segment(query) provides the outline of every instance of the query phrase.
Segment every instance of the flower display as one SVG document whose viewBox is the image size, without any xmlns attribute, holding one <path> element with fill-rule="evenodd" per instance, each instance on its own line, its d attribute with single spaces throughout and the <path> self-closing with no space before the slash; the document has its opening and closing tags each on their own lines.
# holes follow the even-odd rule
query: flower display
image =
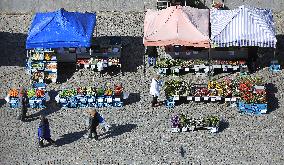
<svg viewBox="0 0 284 165">
<path fill-rule="evenodd" d="M 182 114 L 175 114 L 177 115 L 173 115 L 171 119 L 172 128 L 192 127 L 198 128 L 207 127 L 219 127 L 220 123 L 220 118 L 216 116 L 210 116 L 202 118 L 196 118 L 198 119 L 192 118 L 188 118 L 186 115 Z"/>
<path fill-rule="evenodd" d="M 189 84 L 187 82 L 178 80 L 169 80 L 171 81 L 166 81 L 165 84 L 165 90 L 164 88 L 166 96 L 180 95 L 183 95 L 188 93 L 190 85 L 189 87 Z"/>
<path fill-rule="evenodd" d="M 228 98 L 235 97 L 239 97 L 242 102 L 247 103 L 267 103 L 266 96 L 266 92 L 264 86 L 264 84 L 260 78 L 256 77 L 242 76 L 235 79 L 224 78 L 222 81 L 210 80 L 207 85 L 193 84 L 189 85 L 189 83 L 183 81 L 175 80 L 167 81 L 165 84 L 165 93 L 167 97 L 177 95 L 183 95 L 200 97 L 205 96 L 218 96 Z M 256 89 L 255 86 L 259 86 L 264 87 L 261 89 Z"/>
<path fill-rule="evenodd" d="M 179 115 L 175 115 L 171 118 L 172 128 L 179 128 L 180 127 L 180 123 L 179 119 L 180 121 Z"/>
<path fill-rule="evenodd" d="M 157 65 L 156 66 L 160 68 L 170 68 L 175 66 L 179 66 L 183 68 L 190 68 L 195 66 L 193 65 L 199 65 L 203 64 L 208 65 L 209 62 L 207 60 L 197 59 L 190 59 L 185 60 L 181 59 L 177 59 L 161 58 L 161 59 L 157 61 Z M 236 61 L 230 60 L 213 60 L 209 63 L 212 65 L 241 65 L 245 64 L 245 61 L 243 60 L 234 60 Z"/>
</svg>

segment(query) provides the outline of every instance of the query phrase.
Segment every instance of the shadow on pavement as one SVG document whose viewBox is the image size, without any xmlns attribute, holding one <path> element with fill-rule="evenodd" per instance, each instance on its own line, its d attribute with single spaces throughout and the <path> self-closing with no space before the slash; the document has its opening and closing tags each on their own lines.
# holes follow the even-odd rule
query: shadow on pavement
<svg viewBox="0 0 284 165">
<path fill-rule="evenodd" d="M 61 138 L 57 140 L 56 141 L 57 146 L 62 146 L 68 144 L 69 144 L 78 140 L 83 137 L 83 136 L 87 131 L 85 130 L 83 131 L 75 132 L 66 134 L 61 136 Z"/>
<path fill-rule="evenodd" d="M 123 134 L 123 133 L 130 132 L 138 126 L 136 124 L 132 124 L 118 125 L 112 124 L 109 131 L 103 134 L 103 135 L 99 135 L 99 140 L 101 140 L 113 137 L 119 136 Z M 100 139 L 101 136 L 103 136 L 105 137 L 103 137 Z M 105 135 L 106 133 L 106 136 L 104 136 Z"/>
</svg>

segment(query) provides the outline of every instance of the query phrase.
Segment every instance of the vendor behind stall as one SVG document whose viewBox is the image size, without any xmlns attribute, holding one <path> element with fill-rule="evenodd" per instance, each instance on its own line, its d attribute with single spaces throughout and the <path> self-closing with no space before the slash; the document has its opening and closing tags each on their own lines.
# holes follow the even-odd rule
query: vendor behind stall
<svg viewBox="0 0 284 165">
<path fill-rule="evenodd" d="M 149 46 L 148 48 L 147 46 L 146 55 L 148 55 L 148 65 L 151 66 L 155 66 L 156 64 L 156 59 L 158 55 L 157 48 L 154 46 Z"/>
<path fill-rule="evenodd" d="M 100 75 L 101 78 L 103 76 L 103 72 L 104 68 L 103 65 L 103 61 L 101 60 L 100 59 L 97 63 L 97 70 L 99 71 Z"/>
</svg>

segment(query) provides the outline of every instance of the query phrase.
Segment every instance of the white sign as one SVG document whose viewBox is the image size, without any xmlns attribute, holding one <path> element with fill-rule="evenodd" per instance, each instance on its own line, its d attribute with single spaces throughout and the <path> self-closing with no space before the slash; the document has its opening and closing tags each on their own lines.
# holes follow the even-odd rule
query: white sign
<svg viewBox="0 0 284 165">
<path fill-rule="evenodd" d="M 195 97 L 195 101 L 200 101 L 200 97 Z"/>
</svg>

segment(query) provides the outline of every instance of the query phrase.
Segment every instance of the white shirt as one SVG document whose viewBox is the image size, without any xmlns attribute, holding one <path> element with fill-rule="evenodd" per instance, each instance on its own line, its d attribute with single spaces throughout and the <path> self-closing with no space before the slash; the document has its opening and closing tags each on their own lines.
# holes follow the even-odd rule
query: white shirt
<svg viewBox="0 0 284 165">
<path fill-rule="evenodd" d="M 103 66 L 103 62 L 99 61 L 97 64 L 97 67 L 98 71 L 102 71 L 104 69 Z"/>
<path fill-rule="evenodd" d="M 160 96 L 160 85 L 157 80 L 156 81 L 153 77 L 150 88 L 150 94 L 156 96 Z"/>
</svg>

